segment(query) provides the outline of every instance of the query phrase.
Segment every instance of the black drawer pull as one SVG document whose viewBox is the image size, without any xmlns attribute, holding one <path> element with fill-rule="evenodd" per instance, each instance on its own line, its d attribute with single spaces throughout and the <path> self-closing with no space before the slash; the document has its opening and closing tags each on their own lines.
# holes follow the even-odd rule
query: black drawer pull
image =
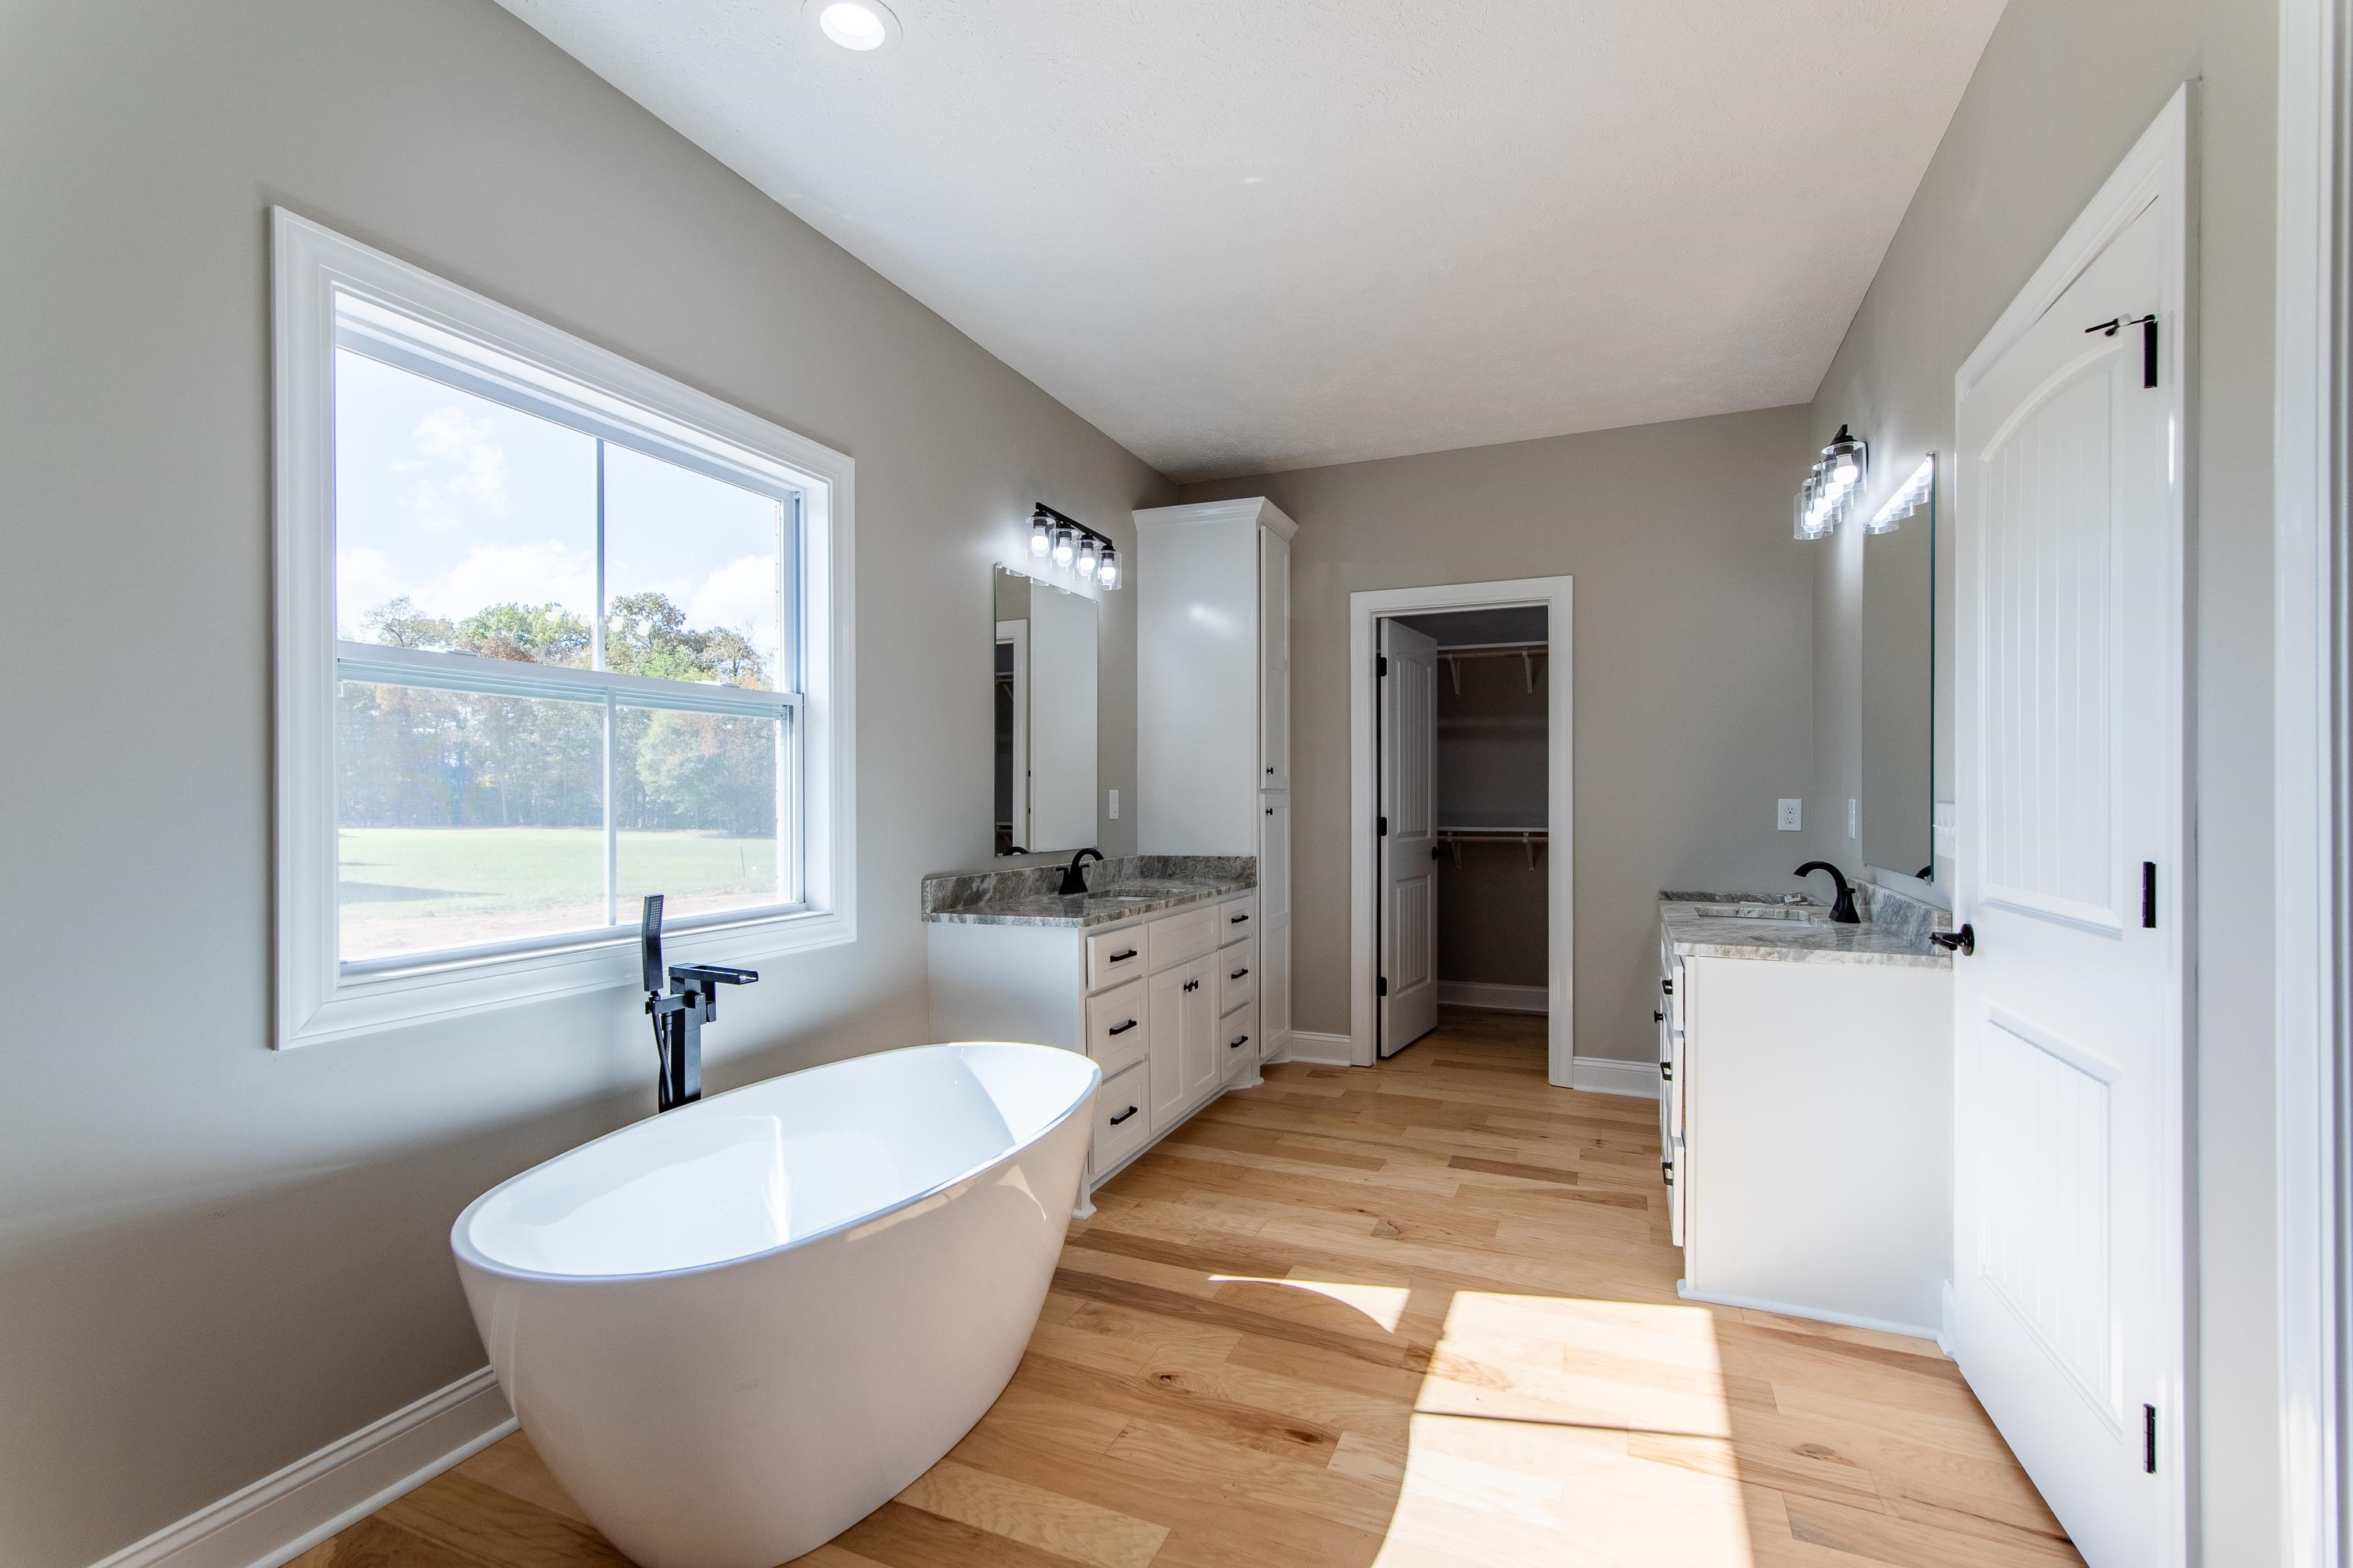
<svg viewBox="0 0 2353 1568">
<path fill-rule="evenodd" d="M 1133 1018 L 1106 1029 L 1107 1036 L 1115 1037 L 1137 1026 L 1139 1020 Z"/>
<path fill-rule="evenodd" d="M 1243 923 L 1250 918 L 1246 912 L 1230 916 L 1228 923 Z"/>
<path fill-rule="evenodd" d="M 1671 1063 L 1663 1060 L 1660 1063 L 1660 1070 L 1662 1080 L 1672 1081 L 1673 1076 Z"/>
<path fill-rule="evenodd" d="M 1245 1033 L 1229 1043 L 1229 1048 L 1238 1048 L 1248 1043 L 1250 1037 Z"/>
<path fill-rule="evenodd" d="M 1654 1022 L 1664 1022 L 1664 1015 L 1662 1011 L 1654 1010 Z"/>
<path fill-rule="evenodd" d="M 1229 980 L 1238 980 L 1247 975 L 1250 972 L 1247 966 L 1229 973 Z"/>
<path fill-rule="evenodd" d="M 1662 1180 L 1666 1185 L 1672 1186 L 1674 1183 L 1674 1173 L 1672 1162 L 1669 1160 L 1662 1160 Z"/>
<path fill-rule="evenodd" d="M 1116 1126 L 1136 1114 L 1138 1107 L 1132 1104 L 1123 1112 L 1109 1119 L 1109 1125 Z"/>
<path fill-rule="evenodd" d="M 1107 962 L 1115 963 L 1132 959 L 1138 955 L 1137 950 L 1130 949 L 1111 954 Z"/>
</svg>

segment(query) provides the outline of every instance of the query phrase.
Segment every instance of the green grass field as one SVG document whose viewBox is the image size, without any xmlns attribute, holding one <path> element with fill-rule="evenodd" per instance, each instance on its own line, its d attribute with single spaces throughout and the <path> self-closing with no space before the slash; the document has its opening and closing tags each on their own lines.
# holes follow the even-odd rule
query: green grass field
<svg viewBox="0 0 2353 1568">
<path fill-rule="evenodd" d="M 383 956 L 604 925 L 604 834 L 594 828 L 483 827 L 343 829 L 338 836 L 342 955 L 348 959 Z M 670 915 L 758 905 L 776 900 L 776 841 L 689 832 L 623 832 L 617 837 L 617 884 L 622 924 L 634 925 L 642 894 L 664 892 Z"/>
</svg>

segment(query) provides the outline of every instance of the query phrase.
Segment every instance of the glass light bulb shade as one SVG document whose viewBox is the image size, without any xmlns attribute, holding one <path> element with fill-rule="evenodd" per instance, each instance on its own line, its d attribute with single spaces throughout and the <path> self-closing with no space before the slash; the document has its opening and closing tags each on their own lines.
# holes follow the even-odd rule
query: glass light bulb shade
<svg viewBox="0 0 2353 1568">
<path fill-rule="evenodd" d="M 1082 577 L 1091 577 L 1095 574 L 1099 562 L 1098 545 L 1092 538 L 1082 536 L 1077 546 L 1076 565 Z"/>
<path fill-rule="evenodd" d="M 1097 567 L 1097 580 L 1099 586 L 1106 590 L 1116 590 L 1119 585 L 1120 566 L 1114 551 L 1106 546 Z"/>
<path fill-rule="evenodd" d="M 1067 567 L 1071 564 L 1075 555 L 1075 538 L 1073 531 L 1065 525 L 1053 529 L 1051 556 L 1057 564 Z"/>
</svg>

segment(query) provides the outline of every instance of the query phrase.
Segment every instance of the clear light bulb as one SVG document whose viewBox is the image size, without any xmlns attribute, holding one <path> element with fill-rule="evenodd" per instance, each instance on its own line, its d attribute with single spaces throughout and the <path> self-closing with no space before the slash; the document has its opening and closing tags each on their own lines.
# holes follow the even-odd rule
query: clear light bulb
<svg viewBox="0 0 2353 1568">
<path fill-rule="evenodd" d="M 1104 546 L 1097 570 L 1097 581 L 1100 586 L 1106 590 L 1115 590 L 1119 584 L 1119 564 L 1115 550 L 1109 546 Z"/>
<path fill-rule="evenodd" d="M 1046 556 L 1051 549 L 1051 542 L 1050 526 L 1045 519 L 1037 517 L 1034 521 L 1029 542 L 1029 553 L 1034 556 Z"/>
<path fill-rule="evenodd" d="M 1074 532 L 1070 527 L 1063 526 L 1053 530 L 1051 553 L 1053 561 L 1059 566 L 1069 568 L 1075 555 Z"/>
<path fill-rule="evenodd" d="M 1082 579 L 1092 579 L 1096 574 L 1099 563 L 1098 545 L 1091 537 L 1082 536 L 1077 548 L 1076 569 Z"/>
</svg>

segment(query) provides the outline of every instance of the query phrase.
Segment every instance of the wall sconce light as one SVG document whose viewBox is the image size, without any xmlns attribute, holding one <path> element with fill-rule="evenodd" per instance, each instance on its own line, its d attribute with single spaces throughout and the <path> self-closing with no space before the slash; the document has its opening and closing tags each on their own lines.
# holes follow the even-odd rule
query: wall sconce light
<svg viewBox="0 0 2353 1568">
<path fill-rule="evenodd" d="M 1816 539 L 1831 534 L 1852 510 L 1853 499 L 1864 478 L 1867 452 L 1866 444 L 1853 437 L 1842 423 L 1831 443 L 1825 447 L 1797 497 L 1794 534 L 1800 539 Z"/>
<path fill-rule="evenodd" d="M 1115 591 L 1121 586 L 1122 572 L 1114 545 L 1108 537 L 1039 502 L 1033 509 L 1030 551 L 1033 556 L 1043 556 L 1057 572 L 1071 572 L 1081 581 L 1093 581 L 1101 589 Z"/>
<path fill-rule="evenodd" d="M 1875 534 L 1890 532 L 1930 501 L 1934 488 L 1936 456 L 1932 452 L 1926 456 L 1919 466 L 1901 488 L 1878 510 L 1866 525 L 1867 531 Z"/>
</svg>

